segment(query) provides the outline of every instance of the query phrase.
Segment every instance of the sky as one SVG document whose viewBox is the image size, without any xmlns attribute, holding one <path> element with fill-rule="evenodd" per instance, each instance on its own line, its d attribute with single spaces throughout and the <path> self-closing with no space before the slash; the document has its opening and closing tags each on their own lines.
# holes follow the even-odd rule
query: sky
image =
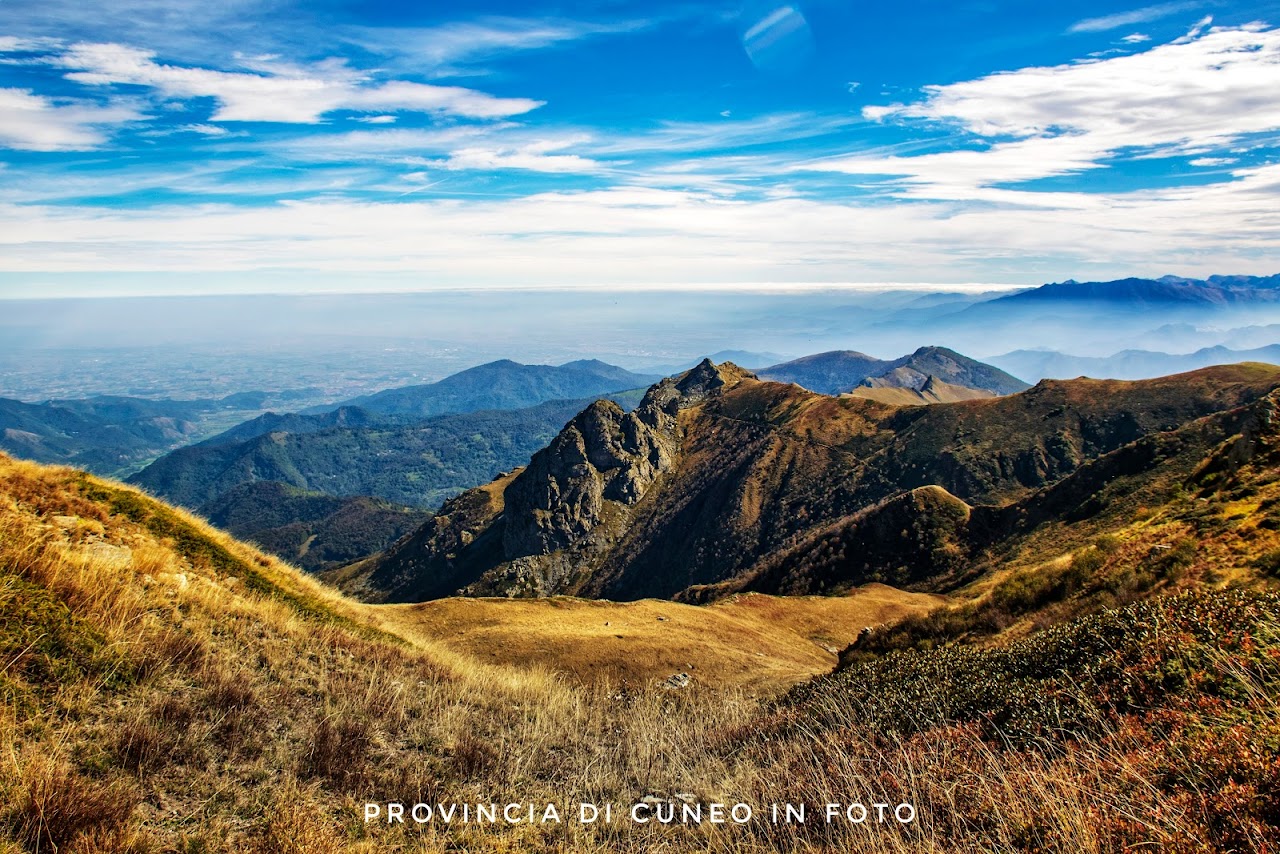
<svg viewBox="0 0 1280 854">
<path fill-rule="evenodd" d="M 970 288 L 1145 274 L 1280 273 L 1280 2 L 1014 2 L 1010 0 L 745 2 L 404 2 L 336 0 L 0 0 L 0 297 L 515 288 L 668 289 L 775 289 L 896 284 Z"/>
</svg>

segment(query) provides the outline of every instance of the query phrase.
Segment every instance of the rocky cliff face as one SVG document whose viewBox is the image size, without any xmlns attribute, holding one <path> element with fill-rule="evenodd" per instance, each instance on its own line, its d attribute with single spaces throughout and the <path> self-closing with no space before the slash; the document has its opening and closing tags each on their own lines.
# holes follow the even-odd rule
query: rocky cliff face
<svg viewBox="0 0 1280 854">
<path fill-rule="evenodd" d="M 628 414 L 612 401 L 598 400 L 573 419 L 548 447 L 536 454 L 525 471 L 506 490 L 507 521 L 503 542 L 507 559 L 549 554 L 577 545 L 605 520 L 607 503 L 629 507 L 639 502 L 653 483 L 674 464 L 679 448 L 679 412 L 704 400 L 713 391 L 748 374 L 728 366 L 719 369 L 707 360 L 682 376 L 664 380 L 649 391 L 638 408 Z"/>
</svg>

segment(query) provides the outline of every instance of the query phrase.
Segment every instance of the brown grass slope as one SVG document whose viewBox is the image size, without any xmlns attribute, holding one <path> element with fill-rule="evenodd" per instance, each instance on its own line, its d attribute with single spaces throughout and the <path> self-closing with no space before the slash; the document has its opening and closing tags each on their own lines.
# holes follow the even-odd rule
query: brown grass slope
<svg viewBox="0 0 1280 854">
<path fill-rule="evenodd" d="M 827 526 L 852 524 L 882 503 L 925 487 L 938 487 L 967 506 L 1009 507 L 1065 480 L 1091 463 L 1155 435 L 1176 431 L 1202 418 L 1246 406 L 1280 387 L 1280 368 L 1255 364 L 1224 366 L 1150 381 L 1048 381 L 1009 397 L 916 407 L 898 407 L 860 398 L 831 398 L 704 363 L 685 377 L 655 386 L 637 411 L 626 416 L 599 407 L 583 413 L 503 489 L 502 508 L 487 499 L 462 497 L 447 511 L 449 538 L 424 531 L 372 562 L 354 583 L 379 598 L 402 601 L 446 595 L 460 588 L 475 595 L 576 595 L 621 599 L 702 595 L 762 574 L 767 561 Z M 862 547 L 889 556 L 898 548 L 887 524 L 862 529 L 880 538 Z M 862 577 L 845 577 L 844 584 L 883 579 L 872 566 Z M 790 585 L 788 592 L 821 593 L 822 586 Z M 1061 505 L 1056 519 L 1075 510 Z M 945 562 L 933 574 L 950 573 Z M 913 581 L 930 575 L 911 571 Z"/>
<path fill-rule="evenodd" d="M 411 640 L 421 638 L 482 661 L 511 668 L 550 670 L 576 682 L 639 686 L 683 672 L 705 685 L 770 691 L 830 671 L 837 662 L 837 653 L 852 643 L 864 626 L 893 624 L 909 616 L 923 616 L 945 602 L 945 598 L 872 584 L 840 597 L 775 597 L 749 593 L 702 607 L 651 599 L 622 603 L 561 597 L 509 600 L 452 597 L 418 604 L 379 606 L 378 623 Z"/>
<path fill-rule="evenodd" d="M 944 382 L 929 375 L 920 387 L 883 385 L 868 381 L 850 391 L 849 396 L 859 397 L 897 406 L 912 406 L 939 403 L 949 403 L 994 397 L 994 393 L 981 389 L 976 389 Z"/>
<path fill-rule="evenodd" d="M 705 612 L 668 603 L 466 602 L 409 625 L 443 603 L 389 608 L 351 603 L 283 564 L 127 487 L 0 456 L 0 852 L 312 852 L 367 851 L 756 852 L 1197 851 L 1262 850 L 1279 842 L 1276 699 L 1280 694 L 1280 606 L 1274 597 L 1236 593 L 1173 597 L 1078 624 L 987 655 L 940 650 L 893 654 L 775 704 L 766 697 L 697 678 L 685 689 L 570 681 L 534 669 L 491 666 L 439 643 L 464 615 L 488 630 L 510 605 L 514 625 L 493 637 L 532 636 L 555 625 L 539 607 L 586 614 L 580 628 L 600 620 L 682 625 L 707 612 L 715 624 L 784 625 L 810 642 L 838 600 L 776 600 L 752 595 Z M 747 802 L 757 809 L 748 825 L 432 824 L 419 828 L 361 821 L 364 801 L 556 803 L 564 814 L 584 800 L 626 809 L 644 795 L 675 800 L 677 792 L 699 804 Z M 1222 464 L 1195 473 L 1205 485 L 1268 521 L 1274 484 L 1239 498 L 1234 491 L 1274 459 L 1225 449 Z M 905 826 L 813 820 L 828 800 L 916 806 L 916 820 Z M 1242 572 L 1278 572 L 1280 557 L 1251 567 L 1229 547 L 1229 526 L 1206 537 L 1220 589 Z M 771 824 L 768 802 L 807 802 L 810 822 Z"/>
</svg>

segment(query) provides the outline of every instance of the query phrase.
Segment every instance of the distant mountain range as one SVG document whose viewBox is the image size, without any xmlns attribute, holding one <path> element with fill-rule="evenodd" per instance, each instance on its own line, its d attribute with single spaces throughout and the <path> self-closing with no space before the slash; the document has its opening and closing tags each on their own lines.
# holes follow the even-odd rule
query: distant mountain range
<svg viewBox="0 0 1280 854">
<path fill-rule="evenodd" d="M 109 396 L 30 403 L 0 398 L 0 450 L 35 461 L 75 465 L 103 475 L 121 475 L 158 455 L 209 434 L 238 413 L 251 412 L 269 404 L 289 403 L 290 396 L 248 391 L 218 399 L 180 400 L 151 400 L 131 397 Z"/>
<path fill-rule="evenodd" d="M 359 408 L 376 415 L 396 415 L 423 418 L 452 413 L 525 408 L 545 401 L 576 399 L 645 387 L 657 380 L 658 376 L 636 374 L 597 360 L 580 360 L 557 366 L 527 365 L 508 360 L 500 360 L 462 371 L 432 384 L 395 388 L 341 402 L 338 406 Z M 326 408 L 314 408 L 306 412 L 320 412 Z"/>
<path fill-rule="evenodd" d="M 359 542 L 372 555 L 402 533 L 408 508 L 432 508 L 456 494 L 521 465 L 591 401 L 605 396 L 628 410 L 639 402 L 643 390 L 544 402 L 522 408 L 453 413 L 424 418 L 417 413 L 435 408 L 465 407 L 489 400 L 525 400 L 568 387 L 627 386 L 640 376 L 599 362 L 582 362 L 556 367 L 497 362 L 471 369 L 431 385 L 394 389 L 363 398 L 365 406 L 345 405 L 322 413 L 265 413 L 202 442 L 177 449 L 129 478 L 130 482 L 202 514 L 223 527 L 309 569 L 329 568 Z M 842 354 L 824 354 L 806 362 L 843 389 L 864 380 L 868 367 L 884 374 L 870 383 L 886 387 L 870 393 L 895 396 L 895 402 L 914 404 L 989 395 L 995 392 L 949 385 L 935 374 L 1004 390 L 1025 387 L 1000 371 L 941 348 L 923 348 L 912 356 L 890 361 L 848 359 Z M 326 545 L 335 528 L 352 531 L 351 519 L 365 519 L 367 537 L 342 536 L 342 548 Z M 358 496 L 384 503 L 352 503 Z"/>
<path fill-rule="evenodd" d="M 232 430 L 233 438 L 215 437 L 207 442 L 175 450 L 129 478 L 129 482 L 187 508 L 211 513 L 211 503 L 243 484 L 273 480 L 297 489 L 337 497 L 369 496 L 405 506 L 429 508 L 464 489 L 485 482 L 498 473 L 523 463 L 593 398 L 566 401 L 551 401 L 520 409 L 450 414 L 404 424 L 382 421 L 358 408 L 342 407 L 340 420 L 333 413 L 311 416 L 285 416 L 282 422 L 298 428 L 297 432 L 262 430 L 276 419 L 261 418 Z M 614 397 L 632 406 L 639 398 L 641 391 Z M 356 426 L 329 426 L 337 419 Z"/>
<path fill-rule="evenodd" d="M 1202 280 L 1169 276 L 1160 278 L 1132 278 L 1101 282 L 1058 282 L 988 298 L 937 304 L 926 308 L 913 306 L 849 321 L 850 333 L 871 352 L 900 347 L 902 341 L 930 340 L 967 354 L 1042 348 L 1095 355 L 1131 347 L 1181 353 L 1216 344 L 1246 350 L 1276 341 L 1257 338 L 1261 328 L 1280 322 L 1280 289 L 1277 276 L 1213 276 Z"/>
<path fill-rule="evenodd" d="M 908 355 L 894 360 L 881 360 L 856 351 L 837 351 L 822 353 L 775 365 L 758 371 L 759 379 L 793 383 L 822 394 L 837 394 L 850 392 L 861 385 L 921 390 L 931 378 L 946 384 L 976 389 L 998 395 L 1009 394 L 1028 388 L 1028 384 L 1001 370 L 942 347 L 923 347 Z"/>
<path fill-rule="evenodd" d="M 1157 279 L 1129 278 L 1105 282 L 1078 282 L 1074 280 L 1051 284 L 999 298 L 986 305 L 1005 305 L 1052 301 L 1119 303 L 1133 307 L 1155 304 L 1177 303 L 1223 305 L 1235 303 L 1268 302 L 1280 301 L 1280 275 L 1262 277 L 1231 275 L 1227 276 L 1212 276 L 1202 280 L 1167 275 Z"/>
<path fill-rule="evenodd" d="M 1125 524 L 1133 518 L 1123 499 L 1141 485 L 1148 500 L 1186 488 L 1187 478 L 1216 484 L 1255 454 L 1270 453 L 1280 368 L 1257 364 L 1227 366 L 1148 381 L 1046 381 L 1017 395 L 906 409 L 852 396 L 834 398 L 753 377 L 740 369 L 706 363 L 652 387 L 632 413 L 600 400 L 580 412 L 526 467 L 448 501 L 426 525 L 382 555 L 335 572 L 346 589 L 374 601 L 412 601 L 455 594 L 521 596 L 563 594 L 614 599 L 669 598 L 703 601 L 746 590 L 793 594 L 831 592 L 872 581 L 939 589 L 952 586 L 1015 539 L 1064 521 L 1081 521 L 1116 508 Z"/>
<path fill-rule="evenodd" d="M 1020 350 L 989 358 L 990 363 L 1033 380 L 1045 378 L 1070 378 L 1080 376 L 1119 379 L 1146 379 L 1216 365 L 1250 362 L 1280 364 L 1280 344 L 1247 350 L 1234 350 L 1219 346 L 1205 348 L 1189 354 L 1174 354 L 1143 350 L 1125 350 L 1106 357 L 1082 357 L 1052 351 Z"/>
</svg>

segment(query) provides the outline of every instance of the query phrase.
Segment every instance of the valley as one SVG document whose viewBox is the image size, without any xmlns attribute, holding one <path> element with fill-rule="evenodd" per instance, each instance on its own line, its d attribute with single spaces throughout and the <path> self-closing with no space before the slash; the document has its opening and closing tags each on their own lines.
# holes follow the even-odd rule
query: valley
<svg viewBox="0 0 1280 854">
<path fill-rule="evenodd" d="M 418 604 L 373 606 L 369 616 L 379 625 L 405 638 L 420 638 L 479 661 L 523 671 L 548 671 L 585 685 L 604 684 L 637 689 L 685 673 L 697 684 L 718 688 L 740 688 L 768 694 L 834 669 L 839 652 L 854 642 L 864 627 L 883 627 L 911 616 L 922 616 L 947 601 L 944 597 L 901 591 L 874 583 L 836 597 L 779 597 L 748 593 L 704 607 L 651 599 L 623 603 L 562 597 L 523 599 L 448 598 Z"/>
</svg>

